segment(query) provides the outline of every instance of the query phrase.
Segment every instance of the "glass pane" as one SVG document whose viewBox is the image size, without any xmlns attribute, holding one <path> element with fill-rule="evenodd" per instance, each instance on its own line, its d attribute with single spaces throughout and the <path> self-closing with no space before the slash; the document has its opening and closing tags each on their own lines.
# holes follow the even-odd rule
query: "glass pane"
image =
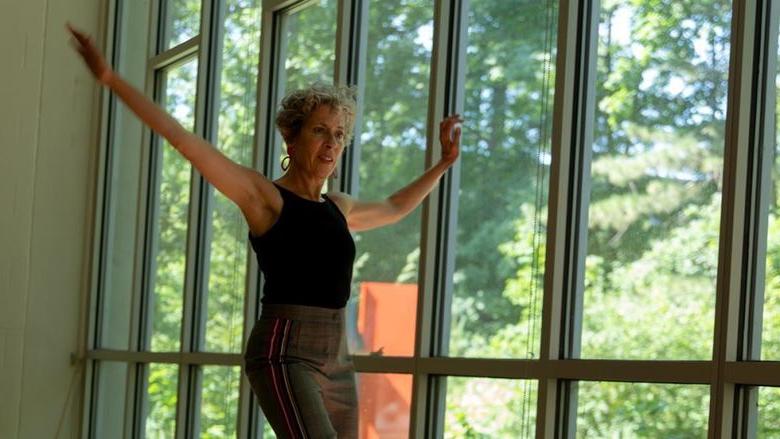
<svg viewBox="0 0 780 439">
<path fill-rule="evenodd" d="M 153 235 L 156 239 L 153 247 L 154 267 L 152 283 L 152 321 L 151 349 L 157 351 L 174 351 L 179 350 L 181 324 L 187 238 L 188 212 L 191 171 L 191 165 L 176 150 L 165 141 L 160 141 L 160 172 L 157 190 L 158 202 Z M 193 126 L 197 64 L 197 60 L 193 59 L 166 72 L 163 78 L 164 108 L 171 114 L 188 130 L 192 130 Z"/>
<path fill-rule="evenodd" d="M 164 48 L 169 49 L 199 34 L 200 28 L 201 0 L 167 0 L 165 9 Z"/>
<path fill-rule="evenodd" d="M 245 166 L 251 167 L 254 136 L 257 70 L 259 56 L 260 20 L 260 0 L 249 1 L 229 0 L 226 5 L 218 122 L 218 148 L 232 160 Z M 207 313 L 205 337 L 205 349 L 209 351 L 240 352 L 242 347 L 243 309 L 247 260 L 247 238 L 248 229 L 244 218 L 238 207 L 219 192 L 211 191 L 214 195 L 211 215 L 210 260 L 207 300 Z"/>
<path fill-rule="evenodd" d="M 457 238 L 449 354 L 453 356 L 472 356 L 534 358 L 539 356 L 544 264 L 545 227 L 550 156 L 550 134 L 553 104 L 557 2 L 497 2 L 493 0 L 473 0 L 469 7 L 465 110 L 461 154 L 460 194 L 458 203 Z"/>
<path fill-rule="evenodd" d="M 757 437 L 762 438 L 771 438 L 780 437 L 780 388 L 766 387 L 760 387 L 758 391 L 758 409 L 757 432 Z"/>
<path fill-rule="evenodd" d="M 666 0 L 639 2 L 610 0 L 601 3 L 596 84 L 596 114 L 592 156 L 582 344 L 582 357 L 634 359 L 711 359 L 724 143 L 731 8 L 731 1 L 710 0 L 704 8 L 699 0 Z"/>
<path fill-rule="evenodd" d="M 760 353 L 760 358 L 766 360 L 780 360 L 780 191 L 776 190 L 780 182 L 780 161 L 778 157 L 780 153 L 780 118 L 775 117 L 775 138 L 774 157 L 766 157 L 772 164 L 772 187 L 768 189 L 768 230 L 766 256 L 764 296 L 764 307 L 762 321 L 762 339 Z M 776 96 L 776 110 L 780 115 L 780 61 L 777 66 L 776 79 L 776 87 L 778 92 Z"/>
<path fill-rule="evenodd" d="M 89 436 L 94 438 L 117 437 L 124 428 L 124 421 L 126 396 L 127 371 L 128 367 L 127 363 L 109 362 L 96 362 L 97 384 L 97 398 L 93 403 L 96 407 L 94 411 L 95 426 Z"/>
<path fill-rule="evenodd" d="M 289 92 L 309 86 L 315 83 L 331 84 L 333 80 L 335 57 L 337 6 L 337 0 L 318 0 L 304 8 L 282 17 L 284 37 L 281 42 L 285 60 L 284 70 L 280 72 L 279 87 L 279 102 Z M 286 147 L 279 132 L 275 129 L 274 138 L 274 145 L 281 145 L 276 163 L 280 163 L 286 153 Z M 283 175 L 280 167 L 275 165 L 272 169 L 272 178 Z M 328 181 L 323 187 L 323 193 L 328 191 Z"/>
<path fill-rule="evenodd" d="M 101 328 L 99 344 L 100 348 L 124 350 L 129 349 L 131 300 L 133 296 L 134 273 L 140 271 L 136 265 L 136 244 L 140 231 L 137 224 L 141 178 L 148 165 L 142 161 L 144 126 L 133 112 L 112 95 L 113 136 L 110 140 L 111 159 L 109 180 L 105 200 L 104 222 L 105 252 L 102 256 L 102 280 L 98 299 Z M 127 82 L 138 88 L 143 89 L 146 76 L 146 62 L 148 54 L 148 2 L 121 2 L 116 5 L 121 7 L 118 16 L 122 23 L 120 29 L 131 27 L 133 31 L 118 36 L 119 41 L 117 50 L 120 57 L 116 69 Z"/>
<path fill-rule="evenodd" d="M 535 438 L 537 388 L 537 381 L 481 378 L 449 377 L 447 381 L 447 390 L 444 438 L 451 438 Z"/>
<path fill-rule="evenodd" d="M 683 385 L 631 383 L 579 382 L 577 417 L 577 437 L 586 438 L 626 437 L 635 438 L 707 438 L 709 404 L 709 387 L 701 385 Z"/>
<path fill-rule="evenodd" d="M 201 402 L 200 430 L 200 437 L 218 439 L 236 437 L 238 398 L 241 373 L 240 367 L 210 367 L 203 367 L 203 376 Z"/>
<path fill-rule="evenodd" d="M 282 90 L 289 91 L 302 88 L 317 82 L 329 84 L 333 82 L 335 55 L 337 8 L 337 0 L 318 0 L 312 5 L 284 17 L 284 32 L 283 44 L 286 44 L 284 77 L 281 83 L 285 85 Z"/>
<path fill-rule="evenodd" d="M 277 437 L 275 433 L 268 422 L 263 422 L 262 427 L 262 432 L 260 438 L 263 439 L 276 439 Z"/>
<path fill-rule="evenodd" d="M 389 439 L 404 439 L 409 437 L 409 427 L 411 408 L 412 376 L 399 374 L 371 374 L 365 373 L 358 375 L 359 414 L 359 438 L 364 439 L 376 438 Z"/>
<path fill-rule="evenodd" d="M 369 22 L 366 61 L 363 117 L 360 138 L 355 140 L 355 147 L 360 149 L 360 156 L 357 197 L 363 200 L 382 200 L 421 175 L 424 169 L 428 91 L 433 28 L 433 0 L 411 0 L 406 2 L 372 1 L 368 3 Z M 399 356 L 413 355 L 417 296 L 417 277 L 419 254 L 421 207 L 402 220 L 393 225 L 358 234 L 355 238 L 357 250 L 353 276 L 353 297 L 349 305 L 358 317 L 349 325 L 352 351 Z"/>
<path fill-rule="evenodd" d="M 176 424 L 177 383 L 178 379 L 178 366 L 171 364 L 149 364 L 148 369 L 148 385 L 146 394 L 145 437 L 149 439 L 165 439 L 174 437 Z"/>
</svg>

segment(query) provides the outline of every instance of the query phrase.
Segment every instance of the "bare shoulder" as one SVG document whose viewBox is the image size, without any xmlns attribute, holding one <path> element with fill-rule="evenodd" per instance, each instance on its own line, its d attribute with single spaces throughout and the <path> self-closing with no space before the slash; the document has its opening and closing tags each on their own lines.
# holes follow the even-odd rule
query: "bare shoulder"
<svg viewBox="0 0 780 439">
<path fill-rule="evenodd" d="M 339 208 L 346 217 L 349 213 L 354 205 L 355 199 L 348 194 L 343 192 L 335 191 L 328 191 L 327 195 Z"/>
<path fill-rule="evenodd" d="M 274 211 L 280 211 L 283 201 L 281 194 L 275 185 L 274 182 L 267 178 L 257 171 L 254 171 L 253 179 L 254 197 L 255 201 Z"/>
<path fill-rule="evenodd" d="M 277 188 L 268 180 L 263 179 L 256 179 L 254 195 L 250 197 L 244 205 L 239 205 L 251 232 L 255 236 L 263 235 L 278 219 L 281 213 L 283 202 L 281 195 Z"/>
</svg>

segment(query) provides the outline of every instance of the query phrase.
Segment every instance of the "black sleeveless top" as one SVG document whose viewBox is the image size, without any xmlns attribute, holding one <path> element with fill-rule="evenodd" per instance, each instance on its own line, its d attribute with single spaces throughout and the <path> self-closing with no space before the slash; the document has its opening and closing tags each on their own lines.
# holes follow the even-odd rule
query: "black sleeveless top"
<svg viewBox="0 0 780 439">
<path fill-rule="evenodd" d="M 290 304 L 334 308 L 343 308 L 349 299 L 353 264 L 355 256 L 355 246 L 344 216 L 334 202 L 324 194 L 325 202 L 319 202 L 306 199 L 274 183 L 281 193 L 283 204 L 280 216 L 270 229 L 260 236 L 249 235 L 249 239 L 256 254 L 259 266 L 265 277 L 264 292 L 261 302 L 269 304 Z"/>
</svg>

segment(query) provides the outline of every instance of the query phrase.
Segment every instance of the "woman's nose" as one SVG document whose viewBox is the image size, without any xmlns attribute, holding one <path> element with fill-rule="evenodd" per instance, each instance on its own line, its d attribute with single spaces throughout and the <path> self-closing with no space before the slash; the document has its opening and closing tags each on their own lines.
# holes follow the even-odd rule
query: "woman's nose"
<svg viewBox="0 0 780 439">
<path fill-rule="evenodd" d="M 334 149 L 338 142 L 338 141 L 336 136 L 332 134 L 326 134 L 325 144 L 330 147 Z"/>
</svg>

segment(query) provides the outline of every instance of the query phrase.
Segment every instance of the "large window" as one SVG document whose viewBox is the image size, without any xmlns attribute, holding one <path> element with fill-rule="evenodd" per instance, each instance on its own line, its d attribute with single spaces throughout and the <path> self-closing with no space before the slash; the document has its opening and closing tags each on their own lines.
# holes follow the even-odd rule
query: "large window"
<svg viewBox="0 0 780 439">
<path fill-rule="evenodd" d="M 180 346 L 186 264 L 191 165 L 163 139 L 154 145 L 153 154 L 159 163 L 152 181 L 156 191 L 152 196 L 157 212 L 153 212 L 154 222 L 151 229 L 152 241 L 150 245 L 152 255 L 149 294 L 151 305 L 148 318 L 151 323 L 149 349 L 155 351 L 178 351 Z M 198 64 L 194 59 L 160 73 L 164 108 L 175 116 L 185 128 L 192 130 L 195 104 L 195 78 Z"/>
<path fill-rule="evenodd" d="M 285 59 L 279 84 L 285 91 L 298 89 L 313 83 L 332 84 L 334 71 L 336 30 L 335 24 L 337 13 L 337 2 L 333 0 L 322 0 L 302 8 L 294 8 L 280 17 L 283 31 L 282 39 L 284 51 L 279 54 Z"/>
<path fill-rule="evenodd" d="M 583 325 L 582 356 L 593 358 L 681 359 L 706 359 L 711 357 L 721 204 L 731 5 L 729 1 L 711 1 L 703 8 L 700 1 L 674 1 L 648 2 L 604 1 L 601 5 L 597 55 L 595 120 L 593 137 Z"/>
<path fill-rule="evenodd" d="M 766 257 L 765 271 L 766 277 L 764 294 L 763 327 L 761 341 L 760 358 L 770 360 L 780 360 L 780 192 L 777 187 L 780 183 L 780 120 L 775 116 L 775 122 L 772 127 L 775 134 L 774 138 L 768 139 L 773 147 L 764 150 L 771 153 L 763 159 L 770 163 L 771 175 L 771 185 L 765 189 L 768 215 Z M 780 66 L 775 71 L 775 88 L 780 90 Z M 775 92 L 774 108 L 780 109 L 780 93 Z M 776 58 L 780 58 L 780 53 L 774 54 Z"/>
<path fill-rule="evenodd" d="M 557 8 L 549 2 L 506 2 L 481 0 L 469 2 L 466 54 L 464 124 L 457 216 L 449 356 L 508 358 L 538 358 L 543 287 L 545 228 L 550 157 L 550 135 L 555 66 L 554 43 L 556 36 Z"/>
<path fill-rule="evenodd" d="M 279 78 L 274 83 L 276 94 L 276 103 L 280 104 L 283 97 L 287 92 L 299 89 L 308 84 L 332 84 L 334 75 L 336 28 L 333 24 L 337 14 L 337 2 L 333 0 L 323 0 L 285 8 L 275 16 L 275 24 L 279 29 L 280 42 L 277 46 L 275 53 L 279 60 L 274 73 Z M 277 130 L 272 137 L 275 143 L 267 146 L 270 151 L 278 151 L 278 160 L 271 163 L 270 177 L 280 177 L 283 172 L 275 163 L 280 163 L 286 154 L 286 146 Z M 275 108 L 268 109 L 273 112 Z"/>
<path fill-rule="evenodd" d="M 162 139 L 143 131 L 129 111 L 112 97 L 110 103 L 108 163 L 111 172 L 107 173 L 101 258 L 109 264 L 100 270 L 94 347 L 126 353 L 116 361 L 99 361 L 94 364 L 96 412 L 90 422 L 91 437 L 117 436 L 121 430 L 129 437 L 235 437 L 238 428 L 239 398 L 242 376 L 237 358 L 242 350 L 248 261 L 246 224 L 237 207 L 211 188 L 179 153 Z M 196 0 L 161 2 L 134 2 L 116 2 L 114 65 L 122 75 L 153 98 L 187 128 L 209 139 L 228 157 L 245 166 L 253 166 L 256 97 L 261 15 L 259 1 L 227 0 L 217 10 Z M 218 360 L 202 360 L 212 352 Z M 137 34 L 141 22 L 149 29 Z"/>
<path fill-rule="evenodd" d="M 371 202 L 387 197 L 435 164 L 440 156 L 438 123 L 447 115 L 458 112 L 465 118 L 460 158 L 421 206 L 395 225 L 354 235 L 357 247 L 347 331 L 357 373 L 361 438 L 442 437 L 552 438 L 593 437 L 773 437 L 780 434 L 780 229 L 778 225 L 780 41 L 780 8 L 774 2 L 714 0 L 521 1 L 517 0 L 167 0 L 140 2 L 110 1 L 108 55 L 116 69 L 188 128 L 209 141 L 232 160 L 276 179 L 285 147 L 272 122 L 284 93 L 317 82 L 353 85 L 358 95 L 355 136 L 327 187 Z M 274 438 L 242 373 L 241 350 L 261 310 L 263 279 L 247 241 L 247 227 L 240 211 L 167 143 L 149 131 L 114 97 L 107 94 L 95 247 L 85 433 L 87 437 Z"/>
<path fill-rule="evenodd" d="M 362 88 L 362 122 L 359 136 L 352 147 L 360 150 L 354 193 L 361 199 L 378 200 L 394 192 L 423 172 L 425 164 L 427 109 L 433 29 L 433 2 L 429 0 L 414 0 L 406 2 L 391 2 L 377 0 L 365 2 L 368 18 L 367 40 L 365 46 L 365 71 Z M 357 317 L 353 335 L 352 349 L 357 352 L 394 356 L 410 356 L 414 355 L 415 325 L 418 296 L 418 271 L 420 251 L 421 208 L 398 223 L 384 228 L 361 233 L 356 236 L 357 255 L 354 268 L 352 306 Z"/>
<path fill-rule="evenodd" d="M 252 166 L 255 107 L 257 59 L 259 54 L 259 9 L 256 1 L 251 2 L 228 0 L 225 5 L 227 9 L 224 20 L 224 33 L 220 58 L 219 109 L 217 120 L 217 145 L 230 159 L 244 166 Z M 219 352 L 241 352 L 244 321 L 244 299 L 248 250 L 246 244 L 248 229 L 242 214 L 236 206 L 220 193 L 212 190 L 210 229 L 208 240 L 209 252 L 208 280 L 204 350 Z"/>
</svg>

